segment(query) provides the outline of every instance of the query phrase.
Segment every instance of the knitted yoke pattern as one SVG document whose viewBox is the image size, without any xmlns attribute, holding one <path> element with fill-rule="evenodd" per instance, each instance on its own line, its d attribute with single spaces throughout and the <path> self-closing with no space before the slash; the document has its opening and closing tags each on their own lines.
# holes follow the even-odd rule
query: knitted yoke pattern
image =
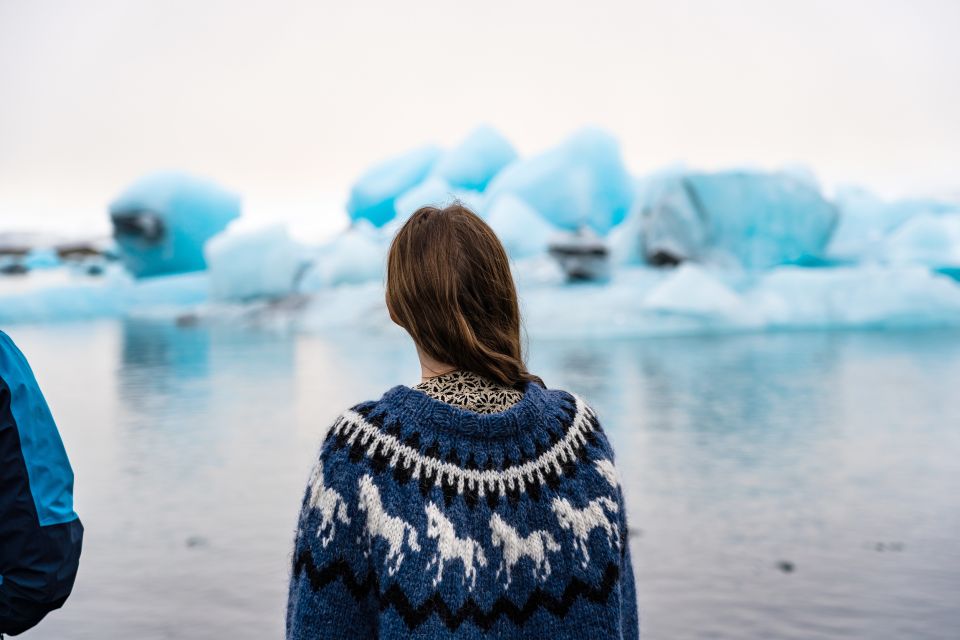
<svg viewBox="0 0 960 640">
<path fill-rule="evenodd" d="M 419 390 L 398 384 L 379 399 L 358 404 L 339 414 L 325 436 L 304 494 L 293 553 L 286 622 L 287 639 L 451 638 L 561 639 L 590 637 L 634 640 L 639 637 L 636 599 L 623 498 L 611 448 L 594 410 L 578 395 L 529 382 L 520 400 L 502 412 L 478 413 L 439 400 Z"/>
</svg>

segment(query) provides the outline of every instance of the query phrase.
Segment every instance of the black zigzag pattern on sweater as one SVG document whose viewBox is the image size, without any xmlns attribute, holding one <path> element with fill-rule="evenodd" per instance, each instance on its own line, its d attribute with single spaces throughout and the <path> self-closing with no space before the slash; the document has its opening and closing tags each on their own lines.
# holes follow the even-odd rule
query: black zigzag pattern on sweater
<svg viewBox="0 0 960 640">
<path fill-rule="evenodd" d="M 392 606 L 412 632 L 435 613 L 451 631 L 455 631 L 465 622 L 470 622 L 486 632 L 503 616 L 518 626 L 522 626 L 541 608 L 559 617 L 563 617 L 580 597 L 597 604 L 604 604 L 619 580 L 619 569 L 615 563 L 609 562 L 600 583 L 596 588 L 575 577 L 570 580 L 560 597 L 556 597 L 537 586 L 522 607 L 503 595 L 496 600 L 489 611 L 484 611 L 472 598 L 468 598 L 461 606 L 454 610 L 449 607 L 440 594 L 436 592 L 417 607 L 412 604 L 402 589 L 395 583 L 384 592 L 379 591 L 379 584 L 374 572 L 369 572 L 363 580 L 358 581 L 346 561 L 340 559 L 317 569 L 311 550 L 305 549 L 296 557 L 293 576 L 298 576 L 304 570 L 314 592 L 318 591 L 339 578 L 355 599 L 362 600 L 373 589 L 377 594 L 380 611 Z"/>
</svg>

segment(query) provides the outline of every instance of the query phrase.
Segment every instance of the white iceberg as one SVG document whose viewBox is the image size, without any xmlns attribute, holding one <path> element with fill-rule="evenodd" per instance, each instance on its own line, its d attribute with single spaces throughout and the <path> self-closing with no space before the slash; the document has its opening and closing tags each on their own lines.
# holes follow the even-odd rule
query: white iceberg
<svg viewBox="0 0 960 640">
<path fill-rule="evenodd" d="M 960 287 L 952 279 L 918 266 L 903 267 L 864 266 L 817 269 L 794 267 L 784 267 L 763 275 L 761 280 L 744 294 L 745 303 L 762 315 L 767 329 L 812 329 L 845 328 L 896 329 L 960 326 Z"/>
<path fill-rule="evenodd" d="M 208 300 L 208 281 L 205 273 L 191 273 L 137 280 L 115 266 L 102 277 L 88 277 L 65 270 L 50 270 L 30 275 L 18 287 L 5 284 L 0 290 L 0 326 L 9 324 L 65 322 L 106 317 L 120 317 L 135 313 L 155 313 L 173 316 L 177 310 L 201 304 Z"/>
<path fill-rule="evenodd" d="M 699 317 L 711 317 L 723 320 L 746 320 L 747 312 L 741 296 L 714 275 L 699 265 L 685 264 L 673 271 L 644 298 L 644 308 L 661 313 Z"/>
<path fill-rule="evenodd" d="M 387 249 L 384 237 L 367 221 L 358 221 L 349 228 L 315 251 L 312 262 L 303 275 L 300 290 L 306 292 L 313 292 L 343 285 L 354 285 L 378 280 L 382 282 L 384 277 Z"/>
<path fill-rule="evenodd" d="M 827 253 L 830 258 L 847 262 L 864 261 L 883 261 L 888 250 L 888 237 L 911 219 L 918 216 L 939 216 L 953 214 L 960 215 L 960 203 L 917 198 L 886 201 L 859 187 L 845 187 L 838 190 L 834 201 L 840 212 L 840 222 L 828 246 Z"/>
<path fill-rule="evenodd" d="M 895 264 L 919 264 L 934 267 L 951 267 L 960 266 L 960 213 L 949 215 L 935 215 L 927 213 L 910 218 L 885 238 L 882 247 L 882 254 L 886 261 Z"/>
<path fill-rule="evenodd" d="M 204 249 L 208 266 L 211 298 L 218 301 L 245 301 L 263 298 L 281 298 L 295 293 L 298 280 L 307 265 L 303 247 L 291 239 L 283 225 L 273 225 L 262 229 L 238 231 L 231 228 L 210 240 Z"/>
</svg>

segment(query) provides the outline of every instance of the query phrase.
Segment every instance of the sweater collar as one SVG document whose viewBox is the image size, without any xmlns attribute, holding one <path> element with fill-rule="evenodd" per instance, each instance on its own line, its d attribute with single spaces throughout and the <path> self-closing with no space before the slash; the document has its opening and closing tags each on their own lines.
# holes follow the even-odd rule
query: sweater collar
<svg viewBox="0 0 960 640">
<path fill-rule="evenodd" d="M 419 390 L 403 385 L 396 385 L 384 393 L 380 402 L 399 411 L 424 426 L 433 425 L 438 429 L 453 434 L 477 438 L 499 438 L 515 436 L 541 423 L 549 407 L 550 398 L 546 389 L 534 382 L 528 381 L 520 400 L 502 412 L 492 413 L 479 413 L 452 405 L 434 398 Z"/>
</svg>

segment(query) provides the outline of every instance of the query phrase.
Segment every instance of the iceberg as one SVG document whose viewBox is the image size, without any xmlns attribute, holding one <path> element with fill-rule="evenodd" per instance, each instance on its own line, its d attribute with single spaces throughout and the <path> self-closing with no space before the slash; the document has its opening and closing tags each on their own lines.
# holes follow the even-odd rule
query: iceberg
<svg viewBox="0 0 960 640">
<path fill-rule="evenodd" d="M 643 265 L 647 263 L 643 245 L 644 223 L 643 212 L 663 190 L 663 185 L 680 175 L 684 170 L 679 167 L 671 167 L 649 175 L 636 179 L 634 183 L 634 197 L 632 206 L 625 219 L 611 230 L 607 237 L 611 261 L 614 266 Z"/>
<path fill-rule="evenodd" d="M 632 203 L 634 194 L 633 183 L 623 164 L 618 141 L 608 133 L 595 129 L 584 129 L 569 138 L 557 147 L 535 156 L 515 161 L 502 170 L 491 182 L 485 193 L 488 202 L 493 203 L 500 196 L 510 194 L 524 201 L 554 226 L 572 231 L 586 224 L 603 236 L 624 219 Z"/>
<path fill-rule="evenodd" d="M 418 209 L 426 205 L 439 206 L 445 206 L 457 198 L 452 185 L 437 177 L 431 177 L 402 194 L 394 201 L 395 217 L 384 226 L 392 230 L 397 229 Z"/>
<path fill-rule="evenodd" d="M 697 317 L 711 317 L 747 323 L 748 312 L 740 295 L 715 276 L 701 266 L 693 264 L 684 264 L 669 274 L 665 279 L 646 295 L 644 302 L 645 309 L 667 314 L 682 315 Z"/>
<path fill-rule="evenodd" d="M 909 218 L 884 239 L 882 250 L 882 254 L 886 261 L 895 264 L 919 264 L 934 267 L 953 267 L 960 266 L 960 213 L 940 215 L 926 213 Z"/>
<path fill-rule="evenodd" d="M 351 189 L 346 211 L 352 220 L 366 219 L 379 228 L 396 216 L 394 206 L 396 198 L 417 185 L 425 179 L 441 154 L 441 150 L 436 146 L 428 145 L 391 158 L 376 165 L 360 176 Z"/>
<path fill-rule="evenodd" d="M 764 269 L 785 264 L 820 261 L 838 220 L 838 211 L 808 181 L 789 174 L 732 171 L 716 173 L 690 173 L 664 178 L 652 191 L 641 208 L 643 256 L 652 264 L 674 264 L 691 261 L 730 267 L 741 266 L 748 269 Z"/>
<path fill-rule="evenodd" d="M 225 228 L 229 222 L 240 216 L 240 199 L 235 195 L 209 182 L 182 173 L 162 172 L 149 175 L 135 182 L 126 189 L 110 204 L 109 211 L 114 229 L 114 236 L 121 260 L 131 274 L 139 278 L 204 270 L 206 266 L 203 250 L 204 243 Z"/>
<path fill-rule="evenodd" d="M 139 280 L 135 280 L 124 271 L 115 266 L 100 277 L 88 277 L 65 270 L 49 270 L 30 275 L 20 286 L 0 288 L 0 325 L 36 323 L 65 322 L 105 317 L 121 317 L 134 313 L 151 313 L 174 315 L 167 313 L 172 309 L 180 309 L 204 303 L 208 297 L 208 285 L 206 273 L 190 273 Z"/>
<path fill-rule="evenodd" d="M 769 329 L 835 329 L 839 328 L 908 329 L 960 326 L 960 287 L 948 277 L 919 266 L 900 267 L 877 265 L 815 269 L 797 267 L 783 267 L 770 272 L 744 294 L 745 303 L 762 315 L 763 327 Z"/>
<path fill-rule="evenodd" d="M 89 240 L 28 242 L 15 234 L 0 235 L 0 324 L 100 317 L 156 316 L 167 321 L 276 322 L 293 329 L 398 334 L 382 303 L 386 256 L 393 234 L 418 207 L 460 201 L 479 213 L 499 236 L 511 261 L 526 325 L 533 336 L 577 339 L 813 329 L 960 327 L 960 203 L 921 199 L 884 201 L 863 190 L 847 188 L 828 201 L 810 170 L 694 172 L 677 165 L 635 180 L 625 172 L 616 140 L 602 131 L 586 128 L 538 156 L 518 159 L 510 143 L 490 127 L 480 127 L 448 152 L 428 145 L 376 165 L 354 184 L 348 207 L 351 226 L 319 246 L 294 242 L 285 226 L 245 229 L 238 197 L 206 182 L 178 173 L 154 174 L 136 182 L 110 205 L 118 250 L 126 270 L 112 261 L 113 251 Z"/>
<path fill-rule="evenodd" d="M 535 210 L 522 200 L 510 194 L 505 194 L 496 199 L 486 212 L 486 221 L 498 236 L 511 258 L 518 259 L 545 253 L 551 238 L 558 230 L 550 224 Z"/>
<path fill-rule="evenodd" d="M 208 266 L 211 299 L 218 301 L 245 301 L 263 298 L 271 299 L 282 298 L 295 293 L 298 281 L 307 265 L 303 247 L 291 239 L 283 225 L 273 225 L 265 228 L 246 231 L 235 231 L 231 228 L 210 240 L 204 249 Z"/>
<path fill-rule="evenodd" d="M 387 248 L 384 240 L 370 222 L 361 220 L 318 249 L 310 265 L 305 271 L 301 284 L 301 291 L 312 292 L 342 285 L 351 285 L 384 279 Z"/>
<path fill-rule="evenodd" d="M 884 259 L 886 238 L 898 228 L 912 218 L 925 215 L 938 216 L 949 214 L 960 214 L 960 203 L 920 198 L 884 201 L 863 188 L 847 186 L 838 190 L 833 200 L 840 212 L 840 221 L 826 252 L 830 258 L 847 262 L 864 260 L 875 261 Z"/>
<path fill-rule="evenodd" d="M 442 208 L 455 202 L 460 202 L 481 216 L 482 193 L 457 189 L 437 177 L 431 177 L 406 192 L 396 199 L 394 206 L 396 213 L 395 217 L 380 228 L 384 235 L 392 237 L 414 212 L 424 206 L 433 206 Z"/>
<path fill-rule="evenodd" d="M 483 191 L 494 177 L 505 167 L 517 158 L 517 154 L 510 142 L 497 131 L 490 126 L 480 126 L 474 130 L 456 147 L 444 153 L 433 168 L 431 175 L 456 188 L 477 191 Z"/>
<path fill-rule="evenodd" d="M 33 249 L 28 253 L 23 262 L 24 266 L 30 270 L 47 269 L 52 269 L 63 265 L 57 252 L 54 248 L 43 247 Z"/>
<path fill-rule="evenodd" d="M 617 270 L 608 285 L 536 286 L 522 289 L 522 307 L 530 337 L 573 339 L 590 337 L 607 338 L 777 331 L 843 329 L 873 329 L 894 330 L 960 327 L 960 286 L 948 277 L 922 267 L 841 267 L 816 269 L 794 266 L 778 267 L 759 276 L 730 282 L 714 270 L 699 265 L 684 265 L 675 269 L 628 267 Z"/>
</svg>

